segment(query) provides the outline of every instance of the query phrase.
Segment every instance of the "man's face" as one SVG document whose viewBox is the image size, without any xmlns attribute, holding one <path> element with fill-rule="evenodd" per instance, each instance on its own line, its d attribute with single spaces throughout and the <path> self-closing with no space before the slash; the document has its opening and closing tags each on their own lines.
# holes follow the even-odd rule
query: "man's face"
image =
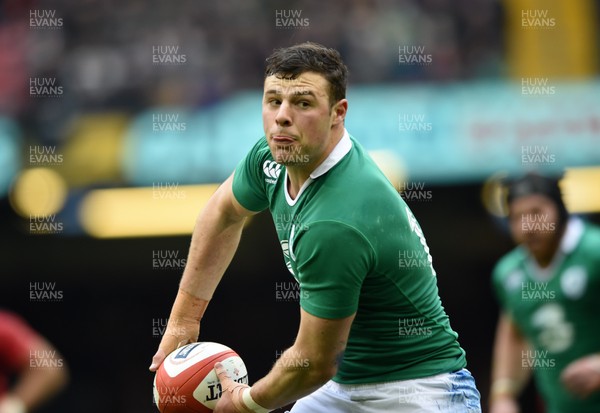
<svg viewBox="0 0 600 413">
<path fill-rule="evenodd" d="M 332 128 L 343 123 L 348 101 L 343 99 L 335 103 L 331 108 L 328 93 L 329 89 L 329 83 L 322 75 L 312 72 L 306 72 L 293 79 L 282 79 L 273 75 L 265 78 L 262 112 L 264 130 L 270 150 L 276 162 L 283 165 L 309 168 L 313 168 L 322 162 L 333 147 Z"/>
<path fill-rule="evenodd" d="M 530 252 L 533 256 L 538 257 L 549 258 L 553 255 L 558 244 L 558 238 L 562 235 L 559 231 L 559 216 L 558 209 L 553 201 L 542 195 L 534 194 L 517 198 L 511 202 L 509 214 L 511 234 L 515 242 L 519 244 L 523 244 Z"/>
</svg>

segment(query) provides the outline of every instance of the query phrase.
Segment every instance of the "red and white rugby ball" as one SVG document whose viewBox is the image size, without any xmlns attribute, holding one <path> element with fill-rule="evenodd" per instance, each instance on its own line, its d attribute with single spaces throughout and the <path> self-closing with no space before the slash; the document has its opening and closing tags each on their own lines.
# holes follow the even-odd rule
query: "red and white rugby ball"
<svg viewBox="0 0 600 413">
<path fill-rule="evenodd" d="M 248 384 L 248 375 L 246 367 L 243 361 L 235 351 L 224 345 L 212 342 L 198 342 L 189 344 L 177 349 L 168 355 L 157 371 L 154 380 L 154 401 L 161 413 L 207 413 L 212 412 L 221 395 L 222 389 L 214 369 L 215 362 L 221 362 L 233 380 L 240 383 Z"/>
</svg>

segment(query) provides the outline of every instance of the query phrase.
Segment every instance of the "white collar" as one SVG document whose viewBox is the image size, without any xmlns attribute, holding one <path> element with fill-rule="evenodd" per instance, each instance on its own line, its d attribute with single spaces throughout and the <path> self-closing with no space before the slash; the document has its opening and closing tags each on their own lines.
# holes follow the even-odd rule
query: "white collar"
<svg viewBox="0 0 600 413">
<path fill-rule="evenodd" d="M 344 133 L 342 137 L 328 156 L 310 175 L 310 178 L 315 179 L 329 171 L 335 165 L 351 150 L 352 146 L 352 142 L 346 129 L 344 129 Z"/>
<path fill-rule="evenodd" d="M 570 254 L 577 246 L 583 234 L 585 227 L 581 219 L 574 217 L 567 220 L 565 231 L 561 239 L 560 245 L 553 258 L 549 266 L 545 268 L 540 267 L 532 256 L 528 254 L 527 263 L 532 271 L 533 276 L 540 280 L 548 280 L 553 276 L 555 269 L 559 267 L 566 255 Z"/>
<path fill-rule="evenodd" d="M 566 226 L 565 232 L 562 237 L 559 249 L 564 253 L 567 254 L 571 253 L 577 246 L 583 234 L 585 226 L 582 220 L 574 217 L 569 219 Z"/>
<path fill-rule="evenodd" d="M 324 161 L 315 168 L 301 187 L 295 199 L 292 199 L 288 192 L 287 185 L 288 180 L 287 167 L 285 171 L 283 188 L 288 205 L 293 206 L 298 200 L 306 188 L 312 183 L 314 179 L 318 178 L 326 173 L 344 158 L 344 157 L 351 149 L 353 145 L 348 132 L 345 128 L 344 133 L 342 137 Z"/>
</svg>

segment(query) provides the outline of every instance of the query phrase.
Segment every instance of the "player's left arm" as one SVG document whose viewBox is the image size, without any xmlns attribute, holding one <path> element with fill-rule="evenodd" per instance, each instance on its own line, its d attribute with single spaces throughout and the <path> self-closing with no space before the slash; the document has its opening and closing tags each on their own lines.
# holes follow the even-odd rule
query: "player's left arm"
<svg viewBox="0 0 600 413">
<path fill-rule="evenodd" d="M 581 398 L 585 398 L 596 392 L 600 392 L 600 352 L 582 357 L 574 361 L 565 367 L 561 374 L 561 380 L 564 386 L 572 393 Z"/>
<path fill-rule="evenodd" d="M 224 370 L 217 367 L 217 372 L 224 390 L 223 395 L 214 412 L 220 413 L 261 411 L 256 405 L 254 409 L 249 408 L 253 402 L 269 410 L 284 406 L 316 390 L 329 380 L 336 374 L 339 362 L 345 349 L 350 330 L 355 314 L 341 319 L 326 319 L 314 316 L 302 309 L 299 331 L 294 345 L 285 351 L 268 374 L 248 389 L 231 381 Z"/>
</svg>

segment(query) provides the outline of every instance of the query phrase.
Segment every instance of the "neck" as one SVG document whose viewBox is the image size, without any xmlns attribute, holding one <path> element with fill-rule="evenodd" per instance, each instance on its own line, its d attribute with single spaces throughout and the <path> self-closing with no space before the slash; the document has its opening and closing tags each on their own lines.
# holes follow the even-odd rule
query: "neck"
<svg viewBox="0 0 600 413">
<path fill-rule="evenodd" d="M 288 193 L 292 199 L 296 198 L 303 184 L 308 180 L 310 176 L 310 172 L 306 172 L 303 170 L 298 170 L 298 168 L 292 167 L 286 167 L 287 171 L 288 181 L 286 182 Z"/>
<path fill-rule="evenodd" d="M 288 180 L 286 183 L 289 196 L 295 199 L 304 183 L 309 179 L 310 175 L 330 154 L 342 138 L 344 134 L 344 129 L 342 126 L 340 129 L 332 132 L 332 136 L 329 143 L 319 158 L 312 162 L 302 165 L 294 165 L 286 166 Z"/>
<path fill-rule="evenodd" d="M 559 231 L 551 244 L 550 248 L 544 253 L 539 253 L 533 256 L 538 265 L 542 268 L 547 268 L 552 262 L 554 258 L 559 251 L 560 245 L 565 232 L 566 225 L 563 225 Z"/>
</svg>

